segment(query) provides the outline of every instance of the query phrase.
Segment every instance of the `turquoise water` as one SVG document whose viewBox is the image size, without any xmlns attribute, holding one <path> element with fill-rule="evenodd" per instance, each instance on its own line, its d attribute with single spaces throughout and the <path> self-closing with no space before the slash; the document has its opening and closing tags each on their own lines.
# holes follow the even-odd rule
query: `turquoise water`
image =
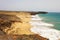
<svg viewBox="0 0 60 40">
<path fill-rule="evenodd" d="M 48 14 L 39 14 L 40 17 L 44 19 L 42 20 L 48 23 L 52 23 L 54 26 L 54 28 L 60 30 L 60 13 L 54 12 L 48 12 Z"/>
</svg>

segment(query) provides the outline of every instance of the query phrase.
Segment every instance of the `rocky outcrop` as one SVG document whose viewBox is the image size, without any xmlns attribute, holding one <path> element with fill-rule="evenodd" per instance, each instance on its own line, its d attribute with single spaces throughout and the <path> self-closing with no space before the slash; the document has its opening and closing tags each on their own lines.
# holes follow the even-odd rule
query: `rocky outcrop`
<svg viewBox="0 0 60 40">
<path fill-rule="evenodd" d="M 0 40 L 49 40 L 47 39 L 42 37 L 36 34 L 32 35 L 27 35 L 23 34 L 25 35 L 8 35 L 0 36 Z"/>
</svg>

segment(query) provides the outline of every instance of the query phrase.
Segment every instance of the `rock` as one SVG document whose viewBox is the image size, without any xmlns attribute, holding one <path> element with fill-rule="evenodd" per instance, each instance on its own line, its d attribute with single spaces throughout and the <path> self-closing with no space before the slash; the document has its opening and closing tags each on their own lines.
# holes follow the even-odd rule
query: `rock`
<svg viewBox="0 0 60 40">
<path fill-rule="evenodd" d="M 42 37 L 36 34 L 32 34 L 34 35 L 8 35 L 0 36 L 0 40 L 5 40 L 3 39 L 8 40 L 49 40 L 47 39 Z M 5 38 L 5 36 L 6 36 L 6 37 Z"/>
</svg>

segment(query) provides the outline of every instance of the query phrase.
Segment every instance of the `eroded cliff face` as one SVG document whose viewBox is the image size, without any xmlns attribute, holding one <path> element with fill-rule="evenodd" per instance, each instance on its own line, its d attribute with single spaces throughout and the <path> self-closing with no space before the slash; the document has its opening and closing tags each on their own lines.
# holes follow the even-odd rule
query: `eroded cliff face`
<svg viewBox="0 0 60 40">
<path fill-rule="evenodd" d="M 6 34 L 18 34 L 19 35 L 24 34 L 28 35 L 31 34 L 35 34 L 31 32 L 30 29 L 32 27 L 29 23 L 29 22 L 31 19 L 31 15 L 29 13 L 19 12 L 21 13 L 14 15 L 17 16 L 19 19 L 20 17 L 20 21 L 21 22 L 17 21 L 12 20 L 15 22 L 12 22 L 11 27 L 3 29 L 4 32 L 6 32 Z M 6 22 L 8 21 L 12 21 L 11 20 L 7 20 L 6 18 Z M 13 17 L 12 19 L 14 19 Z M 5 17 L 6 17 L 6 16 L 5 15 Z M 10 17 L 10 19 L 11 19 L 11 18 Z M 5 21 L 5 20 L 4 19 L 4 21 Z"/>
</svg>

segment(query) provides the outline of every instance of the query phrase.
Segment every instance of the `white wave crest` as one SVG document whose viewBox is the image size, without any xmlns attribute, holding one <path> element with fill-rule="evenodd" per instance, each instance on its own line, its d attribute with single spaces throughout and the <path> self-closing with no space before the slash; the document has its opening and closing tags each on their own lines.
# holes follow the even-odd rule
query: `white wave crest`
<svg viewBox="0 0 60 40">
<path fill-rule="evenodd" d="M 42 17 L 41 19 L 38 15 L 34 15 L 36 16 L 32 17 L 32 19 L 30 23 L 33 27 L 32 26 L 31 31 L 35 33 L 40 35 L 41 36 L 49 39 L 50 40 L 58 40 L 60 37 L 60 31 L 59 31 L 55 29 L 49 27 L 53 27 L 55 25 L 48 23 L 46 23 L 42 21 Z"/>
</svg>

